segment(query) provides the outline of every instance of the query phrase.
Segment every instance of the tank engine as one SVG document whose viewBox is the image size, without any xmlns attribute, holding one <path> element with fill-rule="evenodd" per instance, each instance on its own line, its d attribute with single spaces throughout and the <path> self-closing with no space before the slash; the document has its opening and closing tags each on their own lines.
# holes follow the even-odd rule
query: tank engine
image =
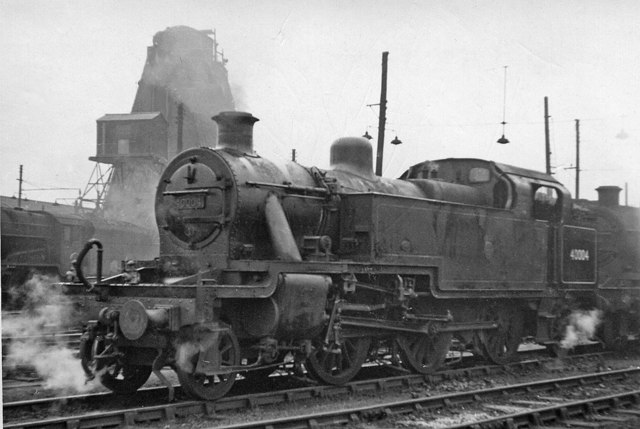
<svg viewBox="0 0 640 429">
<path fill-rule="evenodd" d="M 627 338 L 637 335 L 640 330 L 638 314 L 640 314 L 640 298 L 638 291 L 640 276 L 640 212 L 638 208 L 620 205 L 619 200 L 620 187 L 615 186 L 602 186 L 597 189 L 599 197 L 598 201 L 577 200 L 574 206 L 574 217 L 587 217 L 590 224 L 594 224 L 597 231 L 598 253 L 598 308 L 605 312 L 599 338 L 610 348 L 619 348 L 625 345 Z"/>
<path fill-rule="evenodd" d="M 552 177 L 538 172 L 478 159 L 448 159 L 418 163 L 397 179 L 378 178 L 372 171 L 372 149 L 367 139 L 342 137 L 331 145 L 331 168 L 325 171 L 291 162 L 277 163 L 258 156 L 253 149 L 252 130 L 256 118 L 245 112 L 224 112 L 215 117 L 219 130 L 219 148 L 190 149 L 178 155 L 163 172 L 156 194 L 156 217 L 161 239 L 160 258 L 151 266 L 136 270 L 134 280 L 126 273 L 90 284 L 82 273 L 80 262 L 97 241 L 89 242 L 81 253 L 77 270 L 83 284 L 64 285 L 98 316 L 88 324 L 80 350 L 85 370 L 115 392 L 132 392 L 142 385 L 153 370 L 163 380 L 159 370 L 167 364 L 175 369 L 185 391 L 199 398 L 213 400 L 227 393 L 240 371 L 249 377 L 267 374 L 286 360 L 305 365 L 310 375 L 323 382 L 341 384 L 353 378 L 365 361 L 384 355 L 418 373 L 431 373 L 443 363 L 454 336 L 464 347 L 498 363 L 513 359 L 523 336 L 551 346 L 558 344 L 569 312 L 597 308 L 602 300 L 597 270 L 598 216 L 590 209 L 576 210 L 569 192 Z M 635 293 L 639 286 L 637 255 L 627 288 Z"/>
</svg>

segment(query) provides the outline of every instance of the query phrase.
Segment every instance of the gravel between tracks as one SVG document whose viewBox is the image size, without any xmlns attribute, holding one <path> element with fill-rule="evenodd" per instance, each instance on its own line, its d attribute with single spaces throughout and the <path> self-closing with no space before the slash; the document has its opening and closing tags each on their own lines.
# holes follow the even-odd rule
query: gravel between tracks
<svg viewBox="0 0 640 429">
<path fill-rule="evenodd" d="M 139 426 L 154 429 L 210 428 L 215 426 L 236 424 L 245 422 L 270 419 L 361 406 L 374 405 L 399 400 L 481 389 L 550 378 L 565 377 L 598 371 L 627 368 L 640 366 L 640 355 L 630 355 L 600 362 L 585 362 L 572 365 L 565 365 L 559 360 L 550 363 L 540 370 L 519 370 L 508 374 L 477 378 L 462 378 L 448 381 L 429 386 L 371 394 L 356 394 L 334 398 L 317 399 L 291 404 L 284 404 L 274 407 L 260 408 L 206 418 L 200 416 L 168 422 L 160 422 L 152 424 L 143 424 Z M 495 414 L 480 407 L 469 409 L 466 413 L 441 411 L 438 415 L 428 417 L 434 423 L 429 423 L 426 418 L 418 416 L 402 416 L 378 422 L 368 422 L 350 426 L 356 428 L 415 427 L 428 428 L 440 428 L 475 420 L 483 417 L 487 418 Z M 568 392 L 575 398 L 587 397 L 591 394 L 602 393 L 606 388 L 585 387 Z M 628 380 L 635 388 L 638 384 L 637 380 Z"/>
<path fill-rule="evenodd" d="M 507 374 L 455 379 L 435 384 L 371 394 L 354 394 L 347 396 L 321 398 L 293 403 L 220 414 L 213 417 L 195 416 L 170 422 L 162 421 L 139 425 L 139 427 L 154 429 L 203 428 L 313 413 L 359 406 L 372 406 L 377 404 L 399 400 L 481 389 L 550 378 L 565 377 L 602 370 L 619 369 L 640 366 L 640 355 L 635 354 L 608 359 L 601 362 L 585 361 L 574 364 L 566 364 L 559 360 L 550 362 L 541 369 L 516 370 Z M 444 427 L 480 418 L 488 418 L 497 412 L 477 406 L 451 412 L 445 410 L 427 416 L 407 415 L 376 422 L 369 422 L 350 426 L 354 428 L 401 427 L 420 427 L 427 428 Z M 50 396 L 53 392 L 38 387 L 38 389 L 19 389 L 3 390 L 3 402 Z M 568 392 L 576 398 L 585 397 L 604 389 L 590 386 Z M 76 407 L 69 407 L 65 409 L 63 404 L 61 409 L 55 410 L 57 415 L 74 415 L 84 411 Z M 158 384 L 154 376 L 149 383 Z M 31 415 L 29 420 L 38 416 Z M 168 376 L 173 374 L 167 371 Z M 637 386 L 637 381 L 632 382 Z"/>
</svg>

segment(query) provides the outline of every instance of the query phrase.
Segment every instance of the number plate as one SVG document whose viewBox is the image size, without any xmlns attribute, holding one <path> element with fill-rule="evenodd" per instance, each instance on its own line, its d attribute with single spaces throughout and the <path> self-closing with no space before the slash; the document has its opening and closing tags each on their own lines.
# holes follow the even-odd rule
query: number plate
<svg viewBox="0 0 640 429">
<path fill-rule="evenodd" d="M 205 195 L 189 195 L 185 196 L 177 197 L 175 201 L 176 207 L 180 210 L 205 209 Z"/>
</svg>

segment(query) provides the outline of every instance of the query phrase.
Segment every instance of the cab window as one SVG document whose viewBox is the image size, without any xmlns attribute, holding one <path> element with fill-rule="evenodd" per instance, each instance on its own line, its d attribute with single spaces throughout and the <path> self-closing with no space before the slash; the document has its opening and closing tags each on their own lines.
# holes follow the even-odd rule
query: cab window
<svg viewBox="0 0 640 429">
<path fill-rule="evenodd" d="M 476 167 L 469 170 L 469 183 L 473 184 L 478 183 L 485 183 L 490 181 L 491 175 L 489 169 L 480 167 Z"/>
<path fill-rule="evenodd" d="M 561 203 L 558 191 L 552 187 L 539 185 L 535 185 L 533 189 L 533 215 L 535 219 L 542 220 L 551 221 L 559 219 L 561 210 Z"/>
<path fill-rule="evenodd" d="M 510 184 L 506 178 L 502 177 L 496 183 L 493 188 L 493 207 L 503 209 L 508 209 L 512 207 L 513 201 L 512 193 L 512 189 Z"/>
</svg>

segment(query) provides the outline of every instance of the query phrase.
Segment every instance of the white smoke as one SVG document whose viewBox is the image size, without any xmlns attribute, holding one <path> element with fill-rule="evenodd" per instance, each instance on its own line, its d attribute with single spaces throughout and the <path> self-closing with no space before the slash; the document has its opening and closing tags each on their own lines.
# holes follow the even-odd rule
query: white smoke
<svg viewBox="0 0 640 429">
<path fill-rule="evenodd" d="M 196 343 L 192 342 L 184 342 L 180 343 L 176 349 L 176 364 L 183 372 L 190 373 L 194 371 L 193 362 L 193 358 L 196 354 L 200 352 L 200 345 Z"/>
<path fill-rule="evenodd" d="M 79 359 L 74 357 L 75 351 L 69 348 L 59 335 L 54 337 L 52 333 L 65 331 L 73 320 L 73 314 L 60 291 L 52 286 L 58 279 L 40 275 L 33 275 L 20 289 L 25 304 L 19 316 L 2 319 L 2 337 L 11 338 L 8 349 L 8 354 L 4 363 L 9 369 L 25 366 L 32 367 L 43 380 L 43 386 L 66 394 L 87 392 L 97 386 L 96 381 L 85 385 L 85 377 Z M 42 341 L 45 336 L 48 341 Z"/>
<path fill-rule="evenodd" d="M 231 89 L 231 93 L 233 94 L 233 98 L 235 103 L 235 106 L 238 111 L 242 111 L 249 112 L 251 109 L 247 101 L 247 97 L 246 93 L 241 85 L 235 82 L 230 83 Z"/>
<path fill-rule="evenodd" d="M 565 335 L 563 339 L 560 343 L 561 348 L 566 349 L 571 349 L 578 345 L 586 342 L 595 336 L 596 330 L 601 321 L 602 312 L 597 309 L 587 311 L 576 311 L 571 314 L 568 319 L 568 325 L 566 326 Z"/>
</svg>

